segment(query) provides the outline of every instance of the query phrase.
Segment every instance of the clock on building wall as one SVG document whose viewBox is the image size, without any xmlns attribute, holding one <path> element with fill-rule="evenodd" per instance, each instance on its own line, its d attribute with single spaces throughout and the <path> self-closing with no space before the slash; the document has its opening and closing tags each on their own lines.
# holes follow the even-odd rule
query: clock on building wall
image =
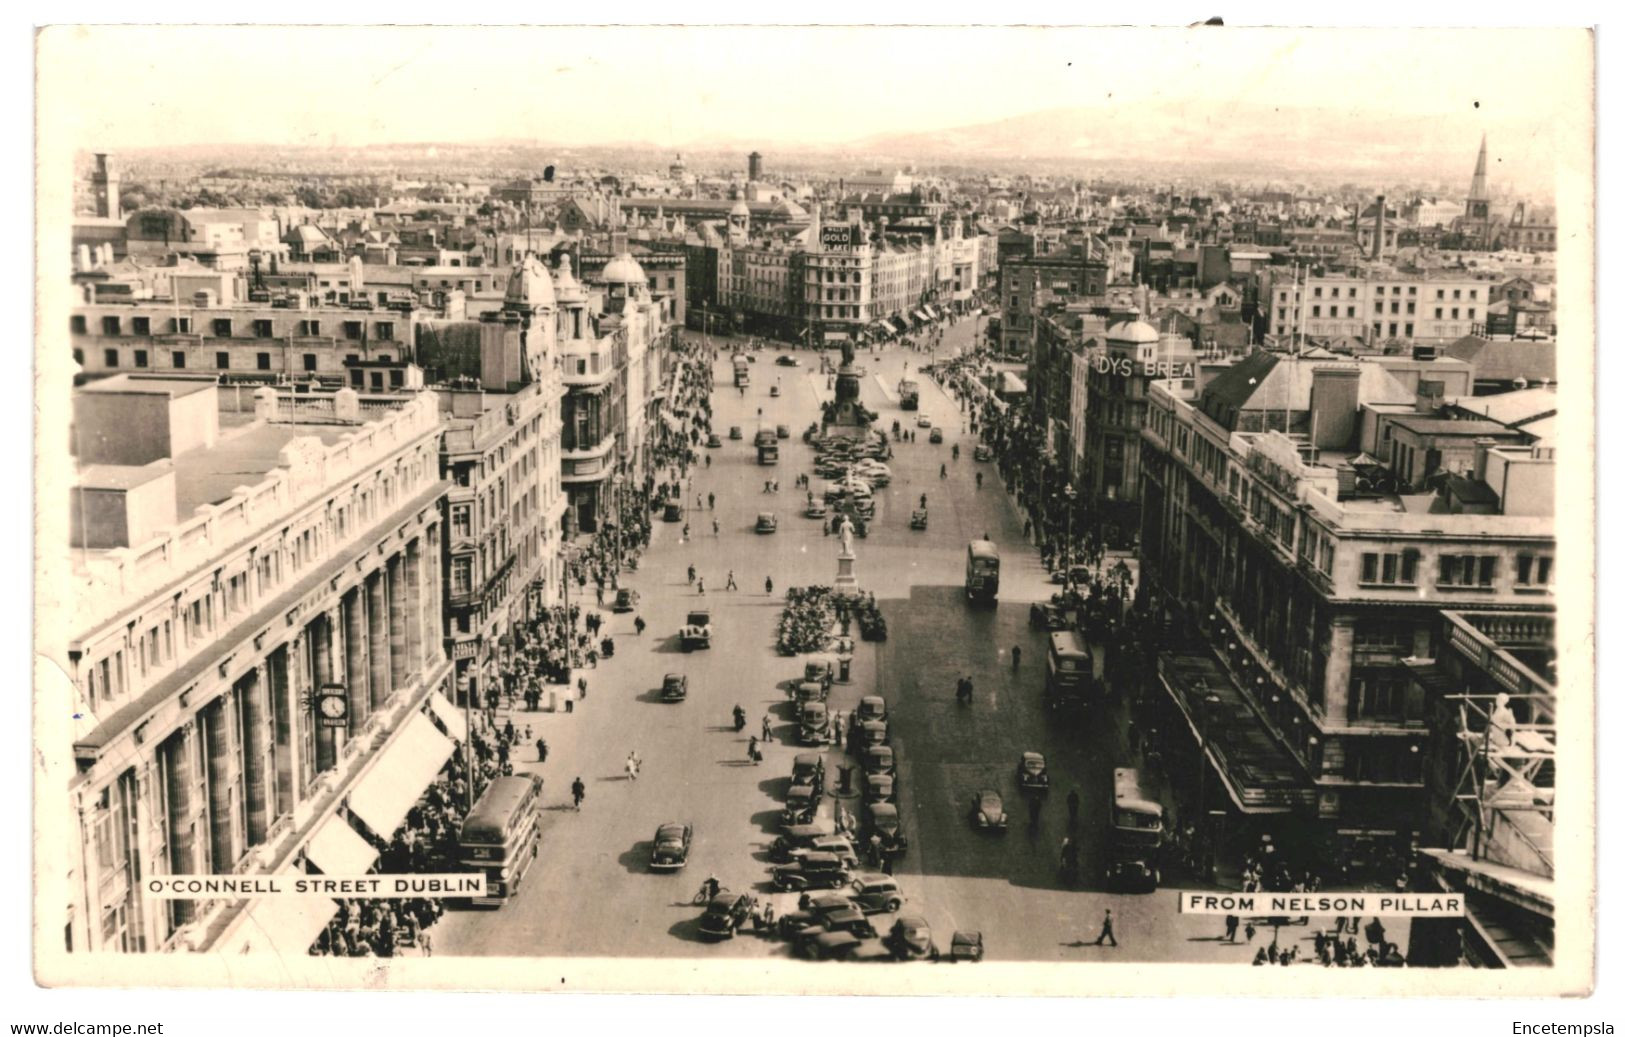
<svg viewBox="0 0 1625 1037">
<path fill-rule="evenodd" d="M 346 728 L 348 721 L 348 701 L 343 684 L 325 684 L 317 698 L 317 711 L 321 726 L 331 728 Z"/>
</svg>

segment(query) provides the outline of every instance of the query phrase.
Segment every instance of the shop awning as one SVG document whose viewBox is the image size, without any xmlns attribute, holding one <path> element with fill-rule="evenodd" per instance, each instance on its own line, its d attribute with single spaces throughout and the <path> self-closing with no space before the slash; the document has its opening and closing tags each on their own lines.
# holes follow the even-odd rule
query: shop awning
<svg viewBox="0 0 1625 1037">
<path fill-rule="evenodd" d="M 915 310 L 912 315 L 917 322 L 921 324 L 928 323 L 929 319 L 922 310 Z"/>
<path fill-rule="evenodd" d="M 905 321 L 899 317 L 889 317 L 886 322 L 895 334 L 903 334 L 907 329 L 907 325 Z"/>
<path fill-rule="evenodd" d="M 452 742 L 439 732 L 428 718 L 420 713 L 413 713 L 404 723 L 401 730 L 350 793 L 348 799 L 350 810 L 376 834 L 387 839 L 394 833 L 412 805 L 428 786 L 453 751 Z"/>
<path fill-rule="evenodd" d="M 233 942 L 239 953 L 272 953 L 285 956 L 304 957 L 327 924 L 337 913 L 339 907 L 333 899 L 325 897 L 282 896 L 258 898 L 254 900 L 237 925 L 237 936 Z M 299 869 L 291 867 L 282 871 L 284 875 L 304 875 Z"/>
<path fill-rule="evenodd" d="M 306 858 L 327 875 L 353 876 L 366 874 L 376 861 L 379 854 L 343 818 L 335 815 L 330 817 L 318 827 L 306 846 Z"/>
<path fill-rule="evenodd" d="M 437 690 L 430 694 L 429 704 L 432 711 L 445 727 L 449 735 L 455 742 L 466 743 L 468 738 L 467 724 L 464 715 Z"/>
<path fill-rule="evenodd" d="M 924 308 L 925 311 L 930 318 L 934 320 L 941 320 L 941 313 L 932 305 L 927 304 Z"/>
</svg>

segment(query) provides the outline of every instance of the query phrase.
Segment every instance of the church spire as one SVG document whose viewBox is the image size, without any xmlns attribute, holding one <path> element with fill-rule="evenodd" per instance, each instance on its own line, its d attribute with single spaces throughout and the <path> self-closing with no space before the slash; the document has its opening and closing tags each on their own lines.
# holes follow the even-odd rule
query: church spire
<svg viewBox="0 0 1625 1037">
<path fill-rule="evenodd" d="M 1468 199 L 1472 201 L 1489 201 L 1489 196 L 1487 186 L 1487 134 L 1482 136 Z"/>
</svg>

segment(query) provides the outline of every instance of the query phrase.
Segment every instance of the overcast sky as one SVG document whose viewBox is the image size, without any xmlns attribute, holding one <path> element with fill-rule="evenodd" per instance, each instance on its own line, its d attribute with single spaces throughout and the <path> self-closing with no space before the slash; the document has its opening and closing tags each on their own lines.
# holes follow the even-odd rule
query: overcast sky
<svg viewBox="0 0 1625 1037">
<path fill-rule="evenodd" d="M 1543 122 L 1552 116 L 1552 99 L 1539 85 L 1573 72 L 1577 32 L 1400 30 L 893 28 L 269 28 L 95 27 L 44 30 L 39 55 L 42 117 L 59 120 L 76 147 L 123 149 L 150 145 L 225 142 L 370 144 L 397 141 L 456 141 L 511 137 L 593 144 L 640 140 L 672 148 L 751 139 L 837 143 L 877 133 L 959 126 L 1060 106 L 1218 96 L 1244 102 L 1325 106 L 1347 115 L 1335 137 L 1354 144 L 1363 119 L 1435 114 L 1479 121 L 1487 129 Z"/>
</svg>

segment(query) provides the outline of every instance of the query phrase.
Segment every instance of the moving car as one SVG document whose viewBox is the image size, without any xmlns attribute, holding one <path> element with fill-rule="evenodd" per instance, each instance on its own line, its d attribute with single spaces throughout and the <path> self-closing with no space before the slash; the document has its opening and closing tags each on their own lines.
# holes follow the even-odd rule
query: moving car
<svg viewBox="0 0 1625 1037">
<path fill-rule="evenodd" d="M 939 427 L 931 429 L 928 439 L 929 443 L 934 444 L 940 444 L 944 441 L 942 431 Z"/>
<path fill-rule="evenodd" d="M 852 881 L 849 896 L 865 914 L 884 913 L 893 913 L 899 910 L 904 902 L 904 898 L 896 881 L 888 876 L 856 879 Z"/>
<path fill-rule="evenodd" d="M 1074 625 L 1072 612 L 1058 603 L 1052 601 L 1035 603 L 1029 609 L 1029 624 L 1032 628 L 1047 632 L 1051 632 L 1069 629 Z"/>
<path fill-rule="evenodd" d="M 1139 859 L 1118 859 L 1108 863 L 1105 873 L 1106 889 L 1116 891 L 1146 893 L 1155 891 L 1160 884 L 1160 871 L 1148 861 Z"/>
<path fill-rule="evenodd" d="M 775 513 L 769 512 L 758 513 L 755 528 L 756 533 L 775 533 L 778 527 L 778 520 Z"/>
<path fill-rule="evenodd" d="M 934 942 L 929 925 L 923 918 L 915 915 L 900 916 L 894 923 L 885 940 L 894 957 L 900 960 L 923 959 L 938 960 L 939 952 Z"/>
<path fill-rule="evenodd" d="M 870 825 L 873 833 L 880 836 L 883 848 L 894 854 L 902 854 L 907 850 L 909 843 L 901 828 L 900 816 L 896 805 L 891 803 L 877 803 L 869 805 Z"/>
<path fill-rule="evenodd" d="M 1003 806 L 1001 795 L 994 789 L 983 789 L 971 798 L 970 817 L 973 826 L 981 830 L 1002 832 L 1007 831 L 1009 822 Z"/>
<path fill-rule="evenodd" d="M 678 502 L 674 501 L 669 501 L 664 505 L 663 514 L 663 521 L 671 523 L 682 521 L 684 512 L 682 505 Z"/>
<path fill-rule="evenodd" d="M 753 443 L 757 446 L 776 445 L 776 434 L 771 430 L 763 428 L 759 430 L 754 437 Z"/>
<path fill-rule="evenodd" d="M 770 397 L 777 398 L 781 395 L 781 391 L 779 385 L 774 385 L 770 387 Z"/>
<path fill-rule="evenodd" d="M 778 424 L 775 429 L 777 438 L 783 440 L 789 438 L 791 433 L 788 425 L 782 424 Z"/>
<path fill-rule="evenodd" d="M 991 447 L 987 444 L 983 443 L 976 446 L 973 453 L 974 460 L 980 462 L 984 462 L 992 460 L 992 452 Z"/>
<path fill-rule="evenodd" d="M 805 516 L 809 518 L 825 518 L 828 514 L 828 507 L 822 499 L 814 497 L 812 501 L 807 504 L 805 511 Z"/>
<path fill-rule="evenodd" d="M 730 426 L 728 437 L 731 440 L 740 440 L 743 438 L 741 426 Z"/>
<path fill-rule="evenodd" d="M 791 367 L 795 367 L 800 366 L 800 360 L 794 356 L 786 355 L 780 355 L 776 360 L 776 364 L 780 366 Z"/>
<path fill-rule="evenodd" d="M 862 750 L 860 757 L 861 764 L 866 775 L 885 774 L 895 774 L 895 760 L 892 748 L 887 745 L 873 745 Z"/>
<path fill-rule="evenodd" d="M 680 633 L 681 645 L 685 651 L 700 648 L 709 648 L 711 644 L 711 618 L 709 609 L 696 609 L 688 613 L 687 620 Z"/>
<path fill-rule="evenodd" d="M 662 700 L 668 702 L 678 702 L 686 699 L 688 692 L 688 681 L 686 675 L 678 673 L 667 673 L 664 678 L 661 693 Z"/>
<path fill-rule="evenodd" d="M 932 428 L 931 418 L 923 411 L 918 414 L 916 421 L 916 426 L 920 428 Z"/>
<path fill-rule="evenodd" d="M 617 590 L 612 608 L 615 613 L 631 612 L 635 609 L 640 599 L 637 591 L 629 588 L 621 588 Z"/>
<path fill-rule="evenodd" d="M 707 448 L 713 449 L 722 447 L 723 443 L 721 436 L 714 432 L 708 434 L 706 444 Z"/>
<path fill-rule="evenodd" d="M 711 900 L 698 923 L 701 936 L 713 939 L 725 939 L 732 938 L 740 925 L 750 917 L 751 911 L 756 905 L 756 900 L 752 895 L 724 890 Z"/>
<path fill-rule="evenodd" d="M 772 874 L 772 883 L 775 889 L 782 891 L 798 891 L 818 889 L 834 889 L 846 885 L 850 880 L 850 874 L 841 858 L 833 854 L 808 852 L 783 865 L 775 867 Z"/>
<path fill-rule="evenodd" d="M 1016 766 L 1016 778 L 1020 791 L 1025 792 L 1047 793 L 1049 789 L 1049 778 L 1045 756 L 1036 752 L 1025 752 Z"/>
<path fill-rule="evenodd" d="M 916 509 L 911 513 L 910 522 L 910 528 L 914 530 L 926 530 L 928 527 L 928 514 L 926 509 Z"/>
<path fill-rule="evenodd" d="M 649 867 L 654 870 L 674 870 L 683 868 L 686 864 L 692 841 L 693 830 L 691 824 L 670 822 L 659 826 L 655 834 Z"/>
</svg>

